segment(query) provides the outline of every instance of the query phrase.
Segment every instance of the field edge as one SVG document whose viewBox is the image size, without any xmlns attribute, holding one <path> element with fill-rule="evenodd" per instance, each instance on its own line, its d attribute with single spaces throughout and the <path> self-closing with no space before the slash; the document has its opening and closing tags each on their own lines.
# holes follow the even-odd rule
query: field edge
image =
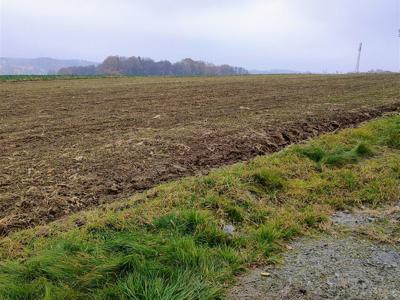
<svg viewBox="0 0 400 300">
<path fill-rule="evenodd" d="M 335 210 L 365 205 L 377 206 L 397 200 L 400 195 L 400 115 L 392 115 L 368 122 L 357 128 L 344 130 L 334 134 L 326 134 L 304 144 L 292 146 L 274 154 L 258 157 L 246 163 L 240 163 L 211 171 L 209 175 L 186 178 L 158 186 L 132 198 L 89 211 L 78 213 L 50 224 L 16 232 L 0 240 L 0 298 L 9 299 L 29 298 L 34 299 L 81 299 L 89 297 L 101 299 L 174 299 L 181 297 L 187 299 L 213 299 L 223 297 L 226 286 L 232 282 L 234 276 L 250 265 L 276 262 L 286 243 L 295 237 L 326 229 L 329 224 L 329 215 Z"/>
</svg>

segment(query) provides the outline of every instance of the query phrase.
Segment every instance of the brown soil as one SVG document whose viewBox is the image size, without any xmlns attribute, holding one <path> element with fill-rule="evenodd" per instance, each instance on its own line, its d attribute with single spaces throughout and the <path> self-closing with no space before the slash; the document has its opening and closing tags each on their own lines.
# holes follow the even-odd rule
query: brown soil
<svg viewBox="0 0 400 300">
<path fill-rule="evenodd" d="M 113 78 L 0 83 L 0 234 L 6 234 L 10 231 L 48 222 L 72 212 L 127 196 L 173 178 L 206 171 L 211 168 L 248 159 L 254 156 L 278 150 L 287 145 L 321 133 L 347 127 L 400 108 L 399 75 L 366 75 L 360 76 L 258 76 L 207 78 Z"/>
</svg>

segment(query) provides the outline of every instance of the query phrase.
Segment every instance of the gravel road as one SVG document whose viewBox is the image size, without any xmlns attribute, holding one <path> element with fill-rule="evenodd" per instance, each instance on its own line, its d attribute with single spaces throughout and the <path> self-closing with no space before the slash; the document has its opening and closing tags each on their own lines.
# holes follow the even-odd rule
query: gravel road
<svg viewBox="0 0 400 300">
<path fill-rule="evenodd" d="M 350 229 L 358 230 L 358 234 L 341 234 L 335 237 L 326 235 L 317 240 L 309 238 L 300 239 L 291 245 L 293 249 L 285 253 L 283 257 L 283 264 L 275 267 L 269 266 L 253 270 L 239 279 L 239 283 L 230 292 L 228 298 L 233 300 L 264 299 L 382 299 L 400 299 L 400 243 L 392 244 L 380 243 L 363 237 L 359 234 L 360 226 L 368 225 L 373 226 L 378 217 L 363 213 L 352 214 L 348 213 L 338 213 L 332 218 L 334 226 L 346 227 Z M 387 222 L 400 228 L 400 216 L 398 210 L 390 209 L 390 216 L 381 214 L 380 218 L 386 218 Z"/>
</svg>

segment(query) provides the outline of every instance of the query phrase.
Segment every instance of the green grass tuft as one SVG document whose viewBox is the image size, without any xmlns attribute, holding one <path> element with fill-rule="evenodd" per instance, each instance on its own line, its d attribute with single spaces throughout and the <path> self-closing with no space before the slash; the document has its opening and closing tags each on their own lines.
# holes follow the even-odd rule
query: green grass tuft
<svg viewBox="0 0 400 300">
<path fill-rule="evenodd" d="M 347 149 L 347 146 L 336 148 L 331 151 L 324 149 L 322 145 L 321 146 L 311 145 L 307 147 L 297 147 L 296 150 L 298 153 L 307 157 L 316 163 L 320 171 L 322 165 L 333 166 L 341 166 L 352 163 L 356 163 L 359 159 L 371 155 L 373 152 L 371 146 L 364 142 L 360 142 L 360 143 L 351 149 Z"/>
<path fill-rule="evenodd" d="M 228 219 L 235 223 L 241 223 L 244 219 L 244 212 L 242 208 L 237 206 L 228 206 L 225 210 L 226 213 L 228 217 Z"/>
<path fill-rule="evenodd" d="M 371 148 L 368 144 L 364 143 L 359 143 L 355 149 L 355 153 L 360 157 L 364 157 L 372 154 L 373 152 Z"/>
<path fill-rule="evenodd" d="M 305 156 L 317 163 L 321 162 L 322 160 L 326 155 L 326 154 L 325 150 L 320 147 L 318 147 L 314 145 L 313 145 L 309 147 L 302 147 L 298 149 L 299 153 L 300 153 Z"/>
<path fill-rule="evenodd" d="M 285 180 L 280 172 L 271 169 L 263 168 L 264 169 L 256 170 L 251 176 L 252 181 L 257 184 L 269 191 L 275 191 L 282 190 L 285 186 Z"/>
</svg>

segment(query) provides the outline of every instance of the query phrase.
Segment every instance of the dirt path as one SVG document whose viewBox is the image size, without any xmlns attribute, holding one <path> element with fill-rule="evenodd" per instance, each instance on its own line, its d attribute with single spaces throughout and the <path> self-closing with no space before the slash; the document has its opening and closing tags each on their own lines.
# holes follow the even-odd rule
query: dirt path
<svg viewBox="0 0 400 300">
<path fill-rule="evenodd" d="M 400 299 L 400 205 L 382 210 L 374 211 L 365 210 L 352 213 L 341 212 L 335 215 L 332 219 L 337 236 L 326 235 L 317 240 L 308 238 L 302 239 L 292 244 L 293 249 L 284 254 L 282 265 L 275 267 L 257 268 L 239 279 L 239 284 L 230 291 L 229 298 L 237 300 L 250 299 Z"/>
</svg>

